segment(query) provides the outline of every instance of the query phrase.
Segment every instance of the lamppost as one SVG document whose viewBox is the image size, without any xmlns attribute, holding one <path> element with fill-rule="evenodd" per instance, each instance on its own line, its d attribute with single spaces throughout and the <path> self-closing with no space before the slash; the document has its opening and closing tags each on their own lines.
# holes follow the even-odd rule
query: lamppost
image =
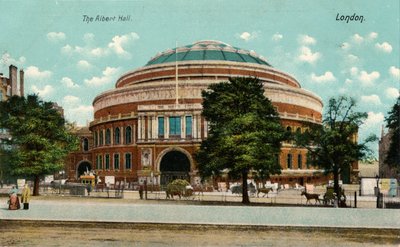
<svg viewBox="0 0 400 247">
<path fill-rule="evenodd" d="M 151 192 L 153 193 L 154 179 L 154 174 L 152 170 L 151 172 L 151 179 L 152 185 Z"/>
<path fill-rule="evenodd" d="M 376 208 L 380 208 L 380 193 L 379 184 L 379 180 L 380 178 L 378 174 L 377 174 L 375 178 L 376 178 L 376 196 L 377 194 Z"/>
</svg>

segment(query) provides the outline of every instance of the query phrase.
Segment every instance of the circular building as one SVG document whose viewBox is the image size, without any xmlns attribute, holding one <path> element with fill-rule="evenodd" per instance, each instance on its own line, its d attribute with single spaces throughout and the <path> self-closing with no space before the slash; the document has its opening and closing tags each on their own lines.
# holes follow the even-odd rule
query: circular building
<svg viewBox="0 0 400 247">
<path fill-rule="evenodd" d="M 190 45 L 167 50 L 154 56 L 145 66 L 125 73 L 117 81 L 114 89 L 102 93 L 93 100 L 94 120 L 89 126 L 93 140 L 89 141 L 93 167 L 99 177 L 113 176 L 116 181 L 139 182 L 148 181 L 155 185 L 163 185 L 176 178 L 188 179 L 194 184 L 200 180 L 193 156 L 203 139 L 207 138 L 208 127 L 205 119 L 201 116 L 202 108 L 201 92 L 211 84 L 227 80 L 231 77 L 258 77 L 264 84 L 265 94 L 273 103 L 280 115 L 282 123 L 288 131 L 304 131 L 305 123 L 321 123 L 322 101 L 318 96 L 301 88 L 300 82 L 286 73 L 274 68 L 265 60 L 254 52 L 234 47 L 218 41 L 200 41 Z M 292 184 L 310 182 L 323 178 L 322 173 L 316 175 L 319 171 L 307 165 L 306 150 L 300 149 L 289 143 L 283 143 L 280 159 L 283 174 L 271 177 L 272 182 L 288 183 Z"/>
</svg>

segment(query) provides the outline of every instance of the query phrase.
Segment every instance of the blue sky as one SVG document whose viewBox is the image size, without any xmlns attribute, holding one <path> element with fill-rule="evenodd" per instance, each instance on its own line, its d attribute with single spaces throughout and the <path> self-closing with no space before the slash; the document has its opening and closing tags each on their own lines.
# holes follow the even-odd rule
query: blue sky
<svg viewBox="0 0 400 247">
<path fill-rule="evenodd" d="M 25 70 L 26 93 L 37 93 L 45 100 L 54 101 L 64 107 L 67 120 L 83 125 L 93 119 L 92 100 L 101 92 L 113 88 L 116 80 L 122 73 L 142 66 L 159 52 L 175 47 L 176 42 L 180 45 L 187 45 L 199 40 L 219 40 L 234 46 L 254 51 L 266 58 L 274 67 L 291 74 L 301 83 L 302 87 L 319 95 L 325 104 L 330 97 L 344 94 L 354 97 L 358 103 L 358 110 L 368 112 L 368 119 L 360 130 L 360 139 L 365 138 L 370 132 L 380 136 L 380 130 L 386 115 L 398 95 L 400 75 L 399 66 L 399 16 L 400 8 L 398 0 L 380 1 L 198 1 L 63 1 L 15 1 L 1 0 L 0 31 L 0 71 L 8 76 L 8 65 L 12 63 Z M 105 22 L 84 22 L 84 15 L 95 18 L 99 15 L 107 17 L 116 16 L 116 20 Z M 336 16 L 354 16 L 364 19 L 356 21 L 338 21 Z M 119 15 L 130 16 L 130 21 L 117 21 Z"/>
</svg>

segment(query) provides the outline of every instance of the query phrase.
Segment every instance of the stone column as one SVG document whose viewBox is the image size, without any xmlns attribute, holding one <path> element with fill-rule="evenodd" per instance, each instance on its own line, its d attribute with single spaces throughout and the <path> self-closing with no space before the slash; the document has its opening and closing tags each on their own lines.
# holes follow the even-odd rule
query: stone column
<svg viewBox="0 0 400 247">
<path fill-rule="evenodd" d="M 164 128 L 165 130 L 165 134 L 164 132 L 165 139 L 169 139 L 169 116 L 166 115 L 164 119 L 165 119 L 164 122 L 165 128 Z"/>
</svg>

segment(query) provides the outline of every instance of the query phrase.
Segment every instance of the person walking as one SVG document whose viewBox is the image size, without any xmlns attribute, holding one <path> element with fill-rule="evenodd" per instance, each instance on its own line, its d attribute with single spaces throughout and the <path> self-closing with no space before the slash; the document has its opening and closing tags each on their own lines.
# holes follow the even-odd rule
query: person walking
<svg viewBox="0 0 400 247">
<path fill-rule="evenodd" d="M 9 193 L 9 210 L 15 210 L 20 209 L 20 204 L 19 199 L 17 193 L 18 195 L 18 190 L 14 185 Z"/>
<path fill-rule="evenodd" d="M 29 187 L 28 184 L 25 184 L 24 189 L 22 191 L 21 201 L 23 204 L 23 208 L 24 210 L 28 210 L 29 208 L 30 194 L 31 192 Z"/>
</svg>

